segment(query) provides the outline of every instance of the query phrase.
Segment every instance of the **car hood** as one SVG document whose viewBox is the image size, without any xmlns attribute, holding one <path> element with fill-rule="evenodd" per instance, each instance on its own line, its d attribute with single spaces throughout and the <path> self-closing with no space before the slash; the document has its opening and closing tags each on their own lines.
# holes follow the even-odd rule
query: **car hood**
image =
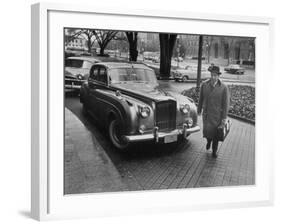
<svg viewBox="0 0 281 224">
<path fill-rule="evenodd" d="M 89 72 L 89 70 L 88 69 L 80 68 L 65 67 L 65 72 L 66 70 L 69 74 L 70 73 L 75 76 L 79 74 L 83 75 L 81 76 L 88 74 Z"/>
<path fill-rule="evenodd" d="M 188 103 L 193 103 L 192 100 L 191 100 L 184 96 L 180 94 L 173 92 L 169 91 L 165 91 L 161 89 L 160 89 L 158 85 L 144 84 L 145 83 L 140 84 L 140 83 L 133 84 L 129 83 L 131 84 L 116 84 L 112 85 L 113 88 L 117 90 L 121 91 L 122 94 L 129 95 L 129 96 L 137 98 L 141 100 L 146 101 L 148 100 L 156 102 L 168 100 L 174 100 L 181 104 Z"/>
</svg>

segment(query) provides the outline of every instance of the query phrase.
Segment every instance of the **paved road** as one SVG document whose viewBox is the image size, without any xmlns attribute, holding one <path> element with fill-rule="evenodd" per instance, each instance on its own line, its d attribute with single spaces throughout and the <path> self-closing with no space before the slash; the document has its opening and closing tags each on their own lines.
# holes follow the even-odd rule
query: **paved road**
<svg viewBox="0 0 281 224">
<path fill-rule="evenodd" d="M 124 190 L 141 190 L 164 189 L 219 186 L 248 185 L 255 184 L 255 126 L 242 122 L 233 119 L 232 129 L 226 141 L 220 145 L 218 159 L 213 159 L 210 151 L 206 151 L 205 146 L 205 142 L 202 138 L 202 132 L 191 135 L 188 141 L 178 144 L 160 145 L 156 145 L 148 143 L 138 144 L 133 147 L 132 151 L 126 154 L 121 154 L 110 144 L 105 130 L 99 127 L 90 117 L 86 117 L 82 114 L 81 105 L 77 96 L 72 96 L 68 94 L 65 100 L 65 106 L 74 113 L 96 139 L 99 146 L 99 150 L 104 150 L 114 165 L 120 176 L 125 187 Z M 200 117 L 199 125 L 202 126 Z M 83 143 L 79 146 L 83 148 Z M 94 192 L 95 188 L 90 188 Z"/>
</svg>

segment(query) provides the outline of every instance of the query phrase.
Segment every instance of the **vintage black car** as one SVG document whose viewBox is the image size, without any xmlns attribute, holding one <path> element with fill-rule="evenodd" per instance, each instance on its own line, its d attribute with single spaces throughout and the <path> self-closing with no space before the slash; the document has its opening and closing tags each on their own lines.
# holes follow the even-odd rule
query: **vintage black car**
<svg viewBox="0 0 281 224">
<path fill-rule="evenodd" d="M 88 113 L 94 117 L 108 130 L 109 137 L 114 146 L 120 149 L 126 149 L 132 142 L 151 141 L 158 143 L 169 143 L 178 141 L 180 139 L 185 139 L 189 134 L 201 130 L 197 124 L 197 111 L 194 102 L 190 99 L 182 95 L 171 92 L 166 92 L 160 89 L 154 71 L 148 67 L 142 64 L 124 63 L 114 63 L 106 62 L 94 64 L 91 69 L 88 81 L 83 84 L 80 91 L 80 100 L 83 105 L 84 112 Z"/>
<path fill-rule="evenodd" d="M 65 89 L 75 89 L 79 91 L 82 84 L 88 77 L 90 69 L 94 63 L 100 62 L 101 61 L 97 59 L 92 57 L 67 57 L 65 61 Z"/>
<path fill-rule="evenodd" d="M 226 67 L 225 68 L 224 70 L 229 73 L 234 74 L 243 75 L 245 71 L 245 69 L 239 65 L 237 64 L 232 64 Z"/>
</svg>

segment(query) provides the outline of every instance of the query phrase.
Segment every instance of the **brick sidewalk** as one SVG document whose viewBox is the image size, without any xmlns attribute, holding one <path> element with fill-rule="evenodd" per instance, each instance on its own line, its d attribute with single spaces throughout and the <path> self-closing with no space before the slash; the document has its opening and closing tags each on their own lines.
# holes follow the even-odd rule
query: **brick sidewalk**
<svg viewBox="0 0 281 224">
<path fill-rule="evenodd" d="M 65 109 L 65 139 L 64 162 L 64 184 L 65 182 L 64 191 L 65 194 L 85 193 L 96 192 L 108 192 L 128 190 L 121 180 L 119 173 L 114 166 L 98 142 L 75 115 L 67 109 Z"/>
<path fill-rule="evenodd" d="M 66 109 L 65 114 L 65 193 L 110 192 L 116 191 L 139 190 L 166 189 L 202 187 L 245 185 L 251 185 L 255 184 L 255 126 L 251 124 L 246 123 L 233 119 L 230 133 L 224 142 L 219 144 L 219 151 L 218 158 L 214 159 L 211 155 L 211 151 L 207 151 L 205 148 L 206 141 L 202 137 L 201 131 L 190 136 L 188 142 L 179 144 L 174 148 L 168 147 L 170 152 L 166 153 L 162 145 L 158 147 L 151 144 L 145 152 L 141 145 L 135 148 L 140 153 L 133 156 L 119 155 L 118 159 L 112 162 L 105 152 L 104 147 L 110 147 L 109 144 L 103 144 L 107 139 L 89 132 L 86 128 L 76 116 Z M 161 152 L 155 156 L 149 153 L 157 149 Z M 201 116 L 198 123 L 202 128 Z"/>
<path fill-rule="evenodd" d="M 190 136 L 188 143 L 179 145 L 172 154 L 151 158 L 144 163 L 139 161 L 138 158 L 123 162 L 123 170 L 126 170 L 136 181 L 136 187 L 143 190 L 160 189 L 192 188 L 197 187 L 231 186 L 240 185 L 251 185 L 255 184 L 255 126 L 250 124 L 233 119 L 231 119 L 232 122 L 231 131 L 224 142 L 219 144 L 218 158 L 214 159 L 211 154 L 211 150 L 206 151 L 206 140 L 202 138 L 202 133 L 201 131 Z M 202 129 L 201 116 L 198 122 Z"/>
</svg>

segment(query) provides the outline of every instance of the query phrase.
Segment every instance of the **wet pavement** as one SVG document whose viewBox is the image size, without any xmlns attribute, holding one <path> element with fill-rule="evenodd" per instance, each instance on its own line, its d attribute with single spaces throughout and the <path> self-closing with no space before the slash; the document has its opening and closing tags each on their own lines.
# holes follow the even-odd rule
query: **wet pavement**
<svg viewBox="0 0 281 224">
<path fill-rule="evenodd" d="M 65 125 L 66 129 L 65 162 L 65 192 L 68 194 L 96 192 L 131 191 L 187 188 L 244 185 L 251 185 L 255 184 L 255 126 L 247 123 L 232 119 L 231 131 L 225 141 L 219 145 L 219 151 L 218 158 L 214 159 L 211 155 L 211 151 L 205 149 L 205 141 L 202 137 L 201 131 L 190 136 L 187 141 L 164 145 L 156 145 L 152 143 L 140 144 L 135 144 L 128 153 L 121 153 L 113 147 L 109 141 L 106 130 L 102 128 L 90 117 L 82 115 L 82 107 L 77 96 L 68 94 L 65 100 L 65 105 L 68 115 Z M 168 82 L 164 82 L 160 85 L 166 85 L 166 88 L 170 88 Z M 201 118 L 199 116 L 199 124 L 202 128 Z M 182 83 L 172 88 L 177 89 Z"/>
</svg>

